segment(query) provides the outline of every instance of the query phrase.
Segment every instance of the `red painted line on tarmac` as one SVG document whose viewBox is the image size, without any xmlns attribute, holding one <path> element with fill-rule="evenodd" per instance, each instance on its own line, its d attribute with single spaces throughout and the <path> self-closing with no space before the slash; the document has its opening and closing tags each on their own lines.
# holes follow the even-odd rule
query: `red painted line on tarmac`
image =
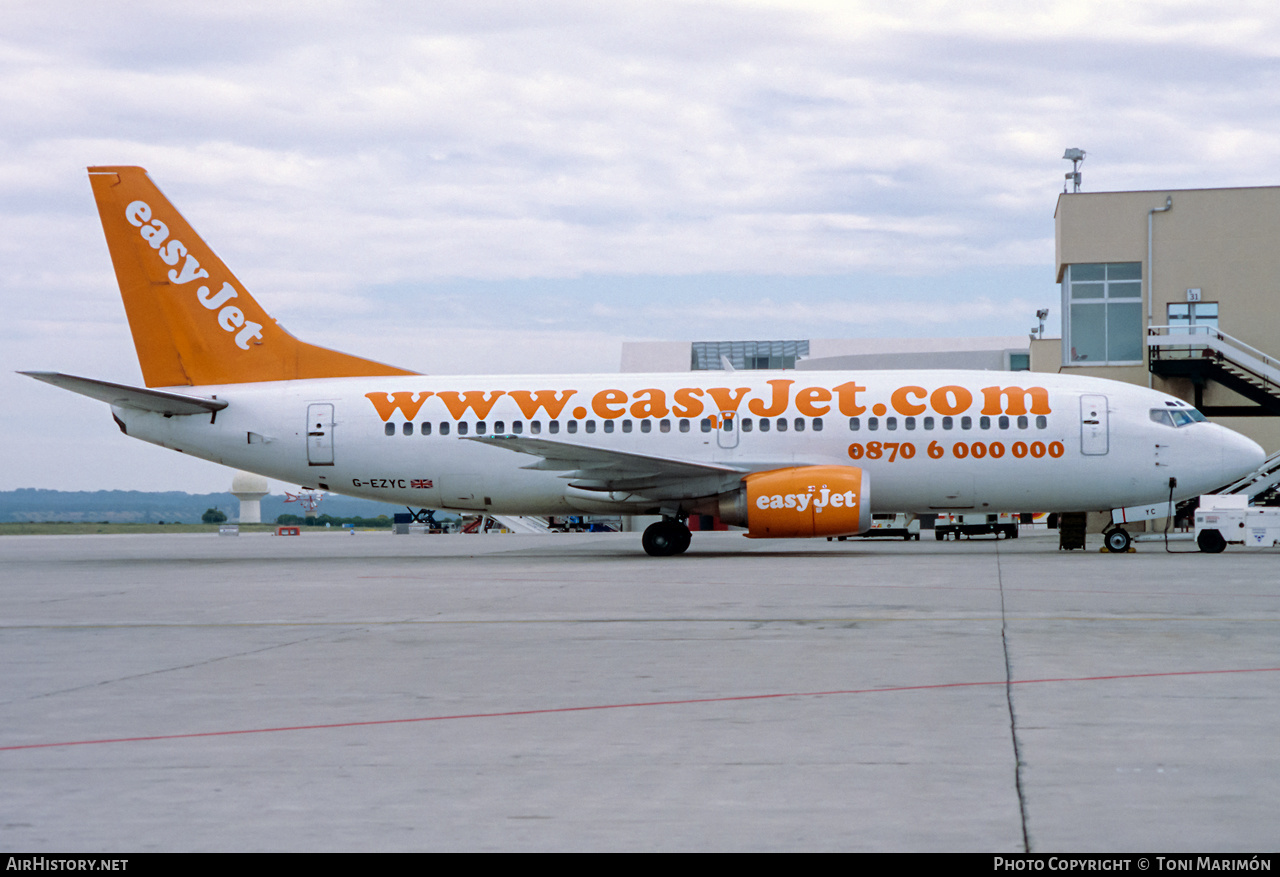
<svg viewBox="0 0 1280 877">
<path fill-rule="evenodd" d="M 473 719 L 529 716 L 607 710 L 791 698 L 804 698 L 999 686 L 1006 685 L 1004 680 L 995 681 L 950 683 L 866 689 L 776 693 L 580 706 L 362 721 L 159 735 L 0 746 L 0 752 L 44 748 L 217 737 L 226 736 L 375 726 Z M 1015 680 L 1007 684 L 1025 685 L 1231 674 L 1280 672 L 1280 667 L 1219 670 L 1187 671 Z"/>
</svg>

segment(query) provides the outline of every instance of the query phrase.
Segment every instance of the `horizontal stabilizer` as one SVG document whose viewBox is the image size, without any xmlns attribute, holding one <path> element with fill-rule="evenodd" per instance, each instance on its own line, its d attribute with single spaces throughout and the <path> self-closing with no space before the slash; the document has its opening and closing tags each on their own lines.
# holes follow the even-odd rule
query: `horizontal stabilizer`
<svg viewBox="0 0 1280 877">
<path fill-rule="evenodd" d="M 136 388 L 98 380 L 52 372 L 33 372 L 20 373 L 75 393 L 99 400 L 115 406 L 158 413 L 168 416 L 179 415 L 206 414 L 224 409 L 228 405 L 227 401 L 148 389 Z"/>
</svg>

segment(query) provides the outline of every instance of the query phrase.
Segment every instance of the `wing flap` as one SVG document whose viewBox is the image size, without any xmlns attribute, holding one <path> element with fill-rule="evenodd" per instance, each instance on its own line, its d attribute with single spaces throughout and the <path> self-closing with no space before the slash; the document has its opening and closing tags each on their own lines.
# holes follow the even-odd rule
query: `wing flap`
<svg viewBox="0 0 1280 877">
<path fill-rule="evenodd" d="M 592 490 L 609 491 L 629 490 L 655 496 L 664 496 L 674 491 L 682 496 L 689 481 L 706 484 L 705 493 L 718 493 L 722 484 L 731 485 L 752 469 L 743 467 L 655 456 L 516 435 L 471 436 L 464 439 L 540 458 L 524 468 L 563 472 L 573 486 Z"/>
</svg>

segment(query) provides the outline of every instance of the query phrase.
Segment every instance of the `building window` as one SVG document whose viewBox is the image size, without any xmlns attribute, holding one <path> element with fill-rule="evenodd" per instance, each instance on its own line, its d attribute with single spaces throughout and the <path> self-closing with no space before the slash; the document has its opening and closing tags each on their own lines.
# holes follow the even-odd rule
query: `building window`
<svg viewBox="0 0 1280 877">
<path fill-rule="evenodd" d="M 1196 302 L 1193 303 L 1168 304 L 1167 321 L 1171 333 L 1204 334 L 1218 330 L 1218 302 Z"/>
<path fill-rule="evenodd" d="M 1097 364 L 1101 365 L 1141 363 L 1142 359 L 1143 328 L 1141 263 L 1080 264 L 1068 266 L 1063 282 L 1063 311 L 1067 316 L 1064 326 L 1064 365 Z"/>
<path fill-rule="evenodd" d="M 794 369 L 796 361 L 809 354 L 809 342 L 805 340 L 778 340 L 776 341 L 693 342 L 691 352 L 691 370 L 722 370 L 726 359 L 735 370 L 770 369 Z"/>
</svg>

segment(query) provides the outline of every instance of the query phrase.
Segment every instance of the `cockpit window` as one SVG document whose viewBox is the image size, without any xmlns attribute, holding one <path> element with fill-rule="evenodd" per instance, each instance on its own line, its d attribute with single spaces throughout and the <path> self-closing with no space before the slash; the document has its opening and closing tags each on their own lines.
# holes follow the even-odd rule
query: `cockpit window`
<svg viewBox="0 0 1280 877">
<path fill-rule="evenodd" d="M 1150 409 L 1150 419 L 1154 422 L 1161 423 L 1168 426 L 1181 427 L 1197 422 L 1203 421 L 1207 418 L 1195 408 L 1187 408 L 1174 408 Z"/>
</svg>

